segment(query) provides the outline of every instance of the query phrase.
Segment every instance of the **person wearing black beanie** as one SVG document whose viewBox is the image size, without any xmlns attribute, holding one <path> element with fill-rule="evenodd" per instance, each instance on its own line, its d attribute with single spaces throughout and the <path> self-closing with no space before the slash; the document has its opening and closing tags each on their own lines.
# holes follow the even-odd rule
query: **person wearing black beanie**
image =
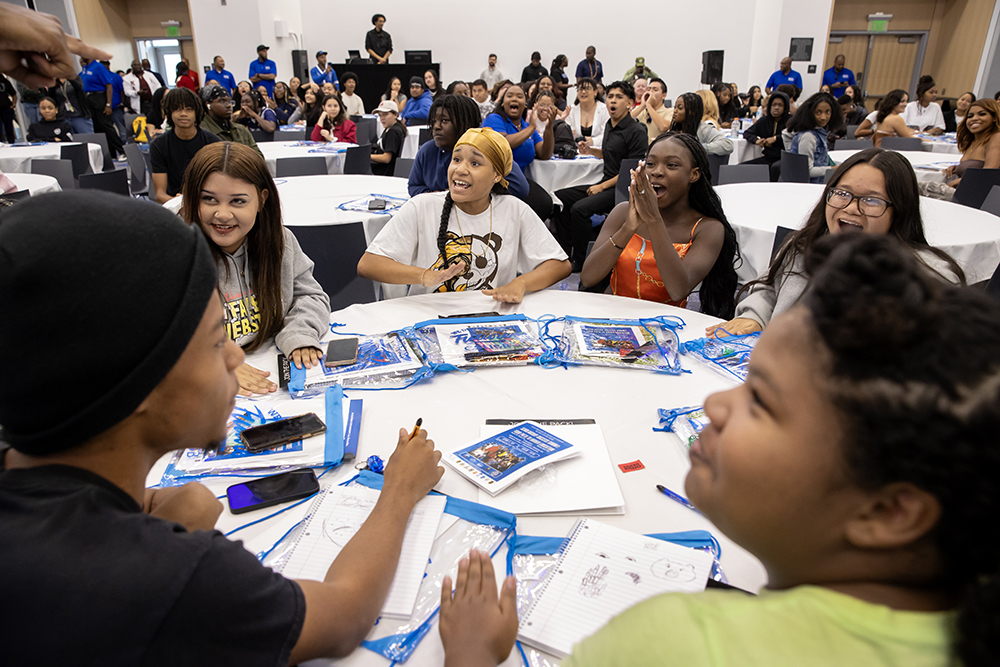
<svg viewBox="0 0 1000 667">
<path fill-rule="evenodd" d="M 145 490 L 146 476 L 159 458 L 176 449 L 215 446 L 225 437 L 237 390 L 235 370 L 244 360 L 243 352 L 227 335 L 214 261 L 202 231 L 157 205 L 104 192 L 83 190 L 36 196 L 0 212 L 0 444 L 0 497 L 0 588 L 8 613 L 0 627 L 4 666 L 85 663 L 105 666 L 201 664 L 226 665 L 287 665 L 314 658 L 343 656 L 355 650 L 377 619 L 393 578 L 410 512 L 441 478 L 440 455 L 422 430 L 412 439 L 405 428 L 387 465 L 383 490 L 370 518 L 341 553 L 323 581 L 291 581 L 265 567 L 241 545 L 213 529 L 223 506 L 200 484 Z"/>
</svg>

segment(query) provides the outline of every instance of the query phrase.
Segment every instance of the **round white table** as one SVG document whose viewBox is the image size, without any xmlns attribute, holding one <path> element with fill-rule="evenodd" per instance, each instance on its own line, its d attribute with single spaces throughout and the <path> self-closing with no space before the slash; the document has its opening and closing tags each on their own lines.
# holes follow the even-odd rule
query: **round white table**
<svg viewBox="0 0 1000 667">
<path fill-rule="evenodd" d="M 276 176 L 276 160 L 280 158 L 321 156 L 326 158 L 328 174 L 342 174 L 346 149 L 355 146 L 354 144 L 336 142 L 328 143 L 319 143 L 296 141 L 273 141 L 259 143 L 258 147 L 264 156 L 268 169 L 272 176 Z"/>
<path fill-rule="evenodd" d="M 960 156 L 961 152 L 957 146 L 956 133 L 947 133 L 945 134 L 936 136 L 923 134 L 918 134 L 922 141 L 922 147 L 924 151 L 935 153 L 955 154 Z"/>
<path fill-rule="evenodd" d="M 914 170 L 918 181 L 937 182 L 945 182 L 943 170 L 949 166 L 958 164 L 960 156 L 943 155 L 939 153 L 923 151 L 897 151 L 909 161 Z M 838 165 L 851 156 L 858 152 L 858 150 L 829 151 L 830 158 Z"/>
<path fill-rule="evenodd" d="M 7 173 L 30 173 L 30 163 L 32 159 L 61 159 L 61 146 L 78 145 L 78 142 L 49 142 L 38 145 L 18 146 L 4 145 L 0 144 L 0 171 Z M 103 169 L 103 153 L 100 144 L 87 144 L 91 167 L 94 173 L 101 173 Z"/>
<path fill-rule="evenodd" d="M 5 174 L 17 187 L 19 191 L 28 190 L 31 196 L 47 193 L 61 191 L 61 187 L 56 179 L 50 176 L 38 174 L 14 173 Z"/>
<path fill-rule="evenodd" d="M 824 186 L 819 184 L 785 183 L 745 183 L 719 186 L 716 190 L 721 198 L 728 219 L 736 232 L 744 264 L 736 271 L 740 282 L 745 283 L 762 275 L 768 267 L 776 228 L 780 226 L 799 230 L 822 195 Z M 944 201 L 921 197 L 920 202 L 926 237 L 931 245 L 948 253 L 965 270 L 967 282 L 971 284 L 989 279 L 1000 262 L 1000 227 L 995 216 L 987 212 Z"/>
<path fill-rule="evenodd" d="M 686 357 L 682 365 L 693 372 L 676 377 L 634 370 L 591 367 L 547 369 L 535 365 L 446 373 L 400 391 L 347 392 L 364 400 L 357 462 L 375 453 L 387 460 L 397 440 L 399 426 L 410 428 L 418 415 L 439 450 L 447 452 L 479 438 L 480 427 L 487 418 L 594 418 L 601 427 L 625 502 L 624 515 L 597 515 L 597 520 L 639 533 L 666 532 L 699 529 L 709 530 L 722 542 L 722 566 L 733 585 L 756 592 L 767 578 L 759 562 L 715 529 L 708 520 L 658 493 L 657 483 L 680 491 L 690 465 L 687 450 L 674 435 L 651 431 L 658 423 L 657 408 L 700 405 L 710 393 L 732 388 L 734 384 Z M 520 305 L 503 306 L 477 292 L 434 294 L 353 306 L 331 314 L 331 321 L 345 324 L 344 330 L 362 333 L 384 332 L 441 315 L 484 311 L 521 312 L 533 317 L 548 313 L 610 318 L 678 315 L 687 323 L 678 333 L 682 341 L 699 337 L 716 318 L 659 304 L 608 295 L 550 290 L 529 294 Z M 265 549 L 306 514 L 308 502 L 271 519 L 236 534 L 252 554 Z M 519 515 L 517 529 L 520 535 L 565 537 L 577 516 Z M 441 643 L 436 623 L 406 663 L 415 666 L 443 664 Z M 274 508 L 236 516 L 224 510 L 216 528 L 226 531 L 273 512 Z M 386 666 L 385 658 L 362 647 L 337 664 Z M 273 373 L 277 371 L 273 344 L 248 356 L 247 363 Z M 326 486 L 346 481 L 356 473 L 352 462 L 330 472 L 321 480 Z M 461 480 L 448 486 L 452 495 L 476 501 L 476 487 Z M 646 468 L 624 474 L 617 465 L 640 460 Z M 205 482 L 218 495 L 235 480 L 213 481 Z M 497 573 L 503 577 L 505 548 L 494 557 Z M 516 650 L 505 665 L 521 665 Z M 150 477 L 150 484 L 158 482 L 157 466 Z"/>
<path fill-rule="evenodd" d="M 407 132 L 407 136 L 405 140 L 399 157 L 409 159 L 414 159 L 419 148 L 420 131 L 427 126 L 414 126 L 412 127 L 406 127 Z"/>
<path fill-rule="evenodd" d="M 560 189 L 582 185 L 593 185 L 601 181 L 604 167 L 603 160 L 592 156 L 579 155 L 575 159 L 569 160 L 558 158 L 553 158 L 549 160 L 534 160 L 527 168 L 525 176 L 531 179 L 552 195 L 555 202 L 562 204 L 555 196 L 555 192 Z"/>
</svg>

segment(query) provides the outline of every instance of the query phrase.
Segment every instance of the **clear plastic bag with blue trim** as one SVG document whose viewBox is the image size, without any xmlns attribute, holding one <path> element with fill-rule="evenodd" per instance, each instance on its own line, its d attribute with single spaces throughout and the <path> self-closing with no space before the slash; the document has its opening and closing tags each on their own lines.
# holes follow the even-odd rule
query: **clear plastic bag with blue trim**
<svg viewBox="0 0 1000 667">
<path fill-rule="evenodd" d="M 442 581 L 445 575 L 456 576 L 459 560 L 464 557 L 474 548 L 494 555 L 508 538 L 514 534 L 516 523 L 514 515 L 471 502 L 448 497 L 445 512 L 430 558 L 411 618 L 404 621 L 381 617 L 361 646 L 380 654 L 391 661 L 402 662 L 408 659 L 421 640 L 434 626 L 440 603 Z M 304 525 L 305 520 L 285 535 L 277 546 L 260 555 L 265 566 L 274 567 L 287 558 L 288 548 L 295 540 L 298 531 Z M 367 471 L 363 471 L 345 484 L 381 489 L 383 476 Z"/>
<path fill-rule="evenodd" d="M 432 374 L 412 340 L 398 332 L 391 332 L 384 334 L 362 335 L 356 336 L 359 342 L 357 360 L 354 364 L 332 367 L 327 367 L 321 362 L 309 369 L 299 369 L 292 363 L 288 389 L 293 398 L 303 398 L 322 393 L 327 387 L 340 384 L 346 389 L 379 388 L 401 388 Z"/>
<path fill-rule="evenodd" d="M 566 316 L 564 320 L 562 335 L 555 342 L 555 360 L 561 363 L 650 370 L 656 372 L 678 375 L 682 373 L 679 350 L 680 345 L 676 330 L 685 326 L 682 319 L 672 316 L 663 316 L 645 319 L 623 319 L 619 320 Z M 551 322 L 547 322 L 543 328 L 547 329 Z"/>
<path fill-rule="evenodd" d="M 717 338 L 699 338 L 682 344 L 682 352 L 706 364 L 711 368 L 726 378 L 739 382 L 745 381 L 750 358 L 753 349 L 760 337 L 760 331 L 750 334 L 735 336 L 728 336 Z"/>
<path fill-rule="evenodd" d="M 546 349 L 538 335 L 534 321 L 521 314 L 503 316 L 472 318 L 439 319 L 420 322 L 408 329 L 408 333 L 425 354 L 427 363 L 435 370 L 449 370 L 487 366 L 526 365 L 533 362 L 544 354 Z"/>
<path fill-rule="evenodd" d="M 697 439 L 702 431 L 710 422 L 702 406 L 695 406 L 670 409 L 658 409 L 660 427 L 653 427 L 654 431 L 674 432 L 689 449 Z"/>
</svg>

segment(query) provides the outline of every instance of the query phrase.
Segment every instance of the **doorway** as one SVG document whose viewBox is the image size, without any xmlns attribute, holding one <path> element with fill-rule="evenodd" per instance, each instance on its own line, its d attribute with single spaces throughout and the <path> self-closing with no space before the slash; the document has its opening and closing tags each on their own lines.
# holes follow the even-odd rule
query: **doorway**
<svg viewBox="0 0 1000 667">
<path fill-rule="evenodd" d="M 865 99 L 875 103 L 893 89 L 907 90 L 912 98 L 922 69 L 928 36 L 928 31 L 891 31 L 883 33 L 871 33 L 860 31 L 833 31 L 830 35 L 826 56 L 825 68 L 831 68 L 835 57 L 840 54 L 844 55 L 849 69 L 853 70 Z M 874 105 L 865 103 L 870 110 Z"/>
<path fill-rule="evenodd" d="M 180 39 L 136 39 L 137 50 L 140 59 L 148 59 L 154 71 L 160 73 L 169 88 L 173 88 L 176 77 L 176 67 L 183 57 Z"/>
</svg>

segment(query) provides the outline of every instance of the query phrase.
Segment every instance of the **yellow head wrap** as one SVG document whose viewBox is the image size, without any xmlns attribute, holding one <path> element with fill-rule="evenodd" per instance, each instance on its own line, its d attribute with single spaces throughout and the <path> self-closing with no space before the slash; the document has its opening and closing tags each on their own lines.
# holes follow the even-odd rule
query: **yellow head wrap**
<svg viewBox="0 0 1000 667">
<path fill-rule="evenodd" d="M 463 144 L 471 145 L 485 156 L 500 176 L 500 182 L 506 189 L 509 185 L 505 177 L 510 173 L 513 163 L 512 151 L 505 136 L 490 128 L 471 128 L 464 133 L 456 143 L 456 147 Z"/>
</svg>

